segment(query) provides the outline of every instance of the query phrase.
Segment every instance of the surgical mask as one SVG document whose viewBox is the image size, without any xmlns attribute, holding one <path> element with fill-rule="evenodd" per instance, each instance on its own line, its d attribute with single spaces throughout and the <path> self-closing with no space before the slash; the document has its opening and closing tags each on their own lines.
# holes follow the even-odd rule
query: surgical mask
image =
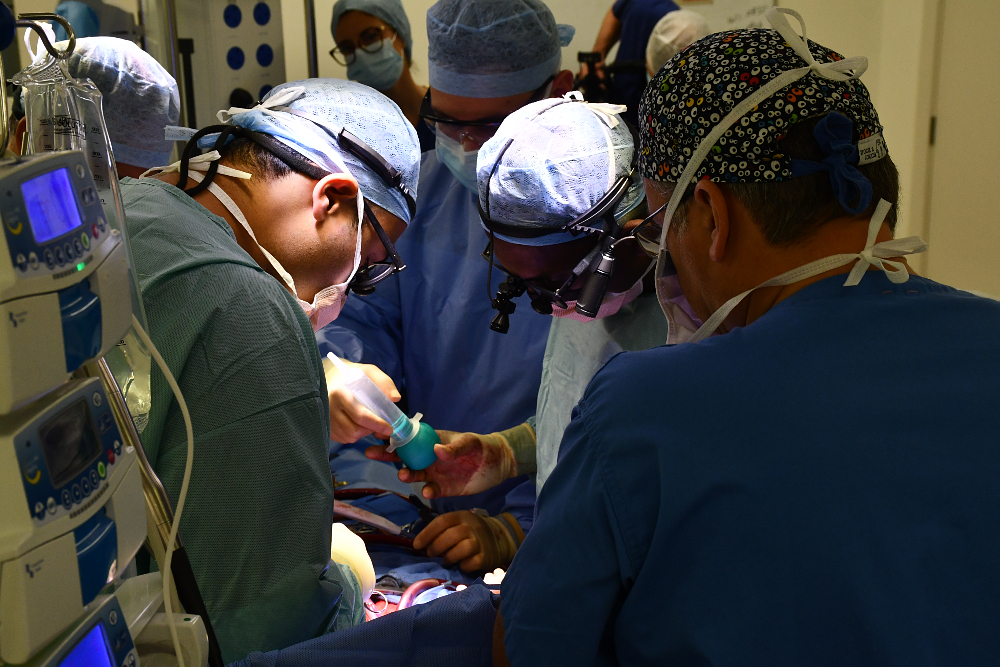
<svg viewBox="0 0 1000 667">
<path fill-rule="evenodd" d="M 350 80 L 369 86 L 380 91 L 388 90 L 398 81 L 402 73 L 404 61 L 403 56 L 394 49 L 390 40 L 385 40 L 379 50 L 372 54 L 362 49 L 357 49 L 354 53 L 354 60 L 347 68 L 347 75 Z"/>
<path fill-rule="evenodd" d="M 631 287 L 626 291 L 617 293 L 608 292 L 605 296 L 595 318 L 591 318 L 576 312 L 575 308 L 577 300 L 566 301 L 566 308 L 561 308 L 556 304 L 552 304 L 552 317 L 565 318 L 583 322 L 609 317 L 619 312 L 621 308 L 635 300 L 643 291 L 643 276 Z"/>
<path fill-rule="evenodd" d="M 344 282 L 326 287 L 316 293 L 311 303 L 306 302 L 298 297 L 293 278 L 282 266 L 277 259 L 258 242 L 253 231 L 244 215 L 235 202 L 223 189 L 213 182 L 207 188 L 214 195 L 238 221 L 267 259 L 305 312 L 310 321 L 314 331 L 318 331 L 338 317 L 346 300 L 349 284 L 360 267 L 364 202 L 360 189 L 357 197 L 358 205 L 358 227 L 354 257 L 351 273 Z M 210 162 L 220 159 L 218 152 L 213 151 L 189 160 L 189 167 L 193 170 L 205 170 Z M 239 178 L 249 179 L 251 174 L 220 165 L 218 174 Z M 167 173 L 179 170 L 180 161 L 167 167 L 148 170 L 142 177 L 154 172 Z M 188 176 L 197 182 L 201 182 L 204 176 L 196 171 L 191 171 Z"/>
<path fill-rule="evenodd" d="M 436 136 L 436 153 L 440 162 L 444 164 L 458 181 L 468 190 L 474 194 L 478 194 L 477 169 L 478 149 L 474 151 L 465 151 L 462 144 L 439 131 Z"/>
<path fill-rule="evenodd" d="M 673 274 L 658 278 L 656 282 L 657 293 L 662 296 L 661 307 L 664 312 L 668 325 L 668 333 L 666 344 L 671 345 L 686 342 L 696 333 L 703 323 L 694 312 L 682 291 L 677 275 Z"/>
</svg>

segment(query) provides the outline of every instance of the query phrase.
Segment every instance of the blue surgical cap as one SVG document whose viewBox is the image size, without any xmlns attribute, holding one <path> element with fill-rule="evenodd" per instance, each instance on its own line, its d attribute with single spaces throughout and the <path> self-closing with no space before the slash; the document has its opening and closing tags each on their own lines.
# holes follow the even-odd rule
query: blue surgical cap
<svg viewBox="0 0 1000 667">
<path fill-rule="evenodd" d="M 404 52 L 407 60 L 412 60 L 412 39 L 410 25 L 401 0 L 338 0 L 333 8 L 331 31 L 336 39 L 336 28 L 343 14 L 349 11 L 360 11 L 376 17 L 386 22 L 404 42 Z"/>
<path fill-rule="evenodd" d="M 581 101 L 568 101 L 564 99 L 545 99 L 520 108 L 506 118 L 494 136 L 478 152 L 477 172 L 480 206 L 489 212 L 491 219 L 511 225 L 551 225 L 553 233 L 531 238 L 522 238 L 497 234 L 497 238 L 519 245 L 540 246 L 559 244 L 581 238 L 581 234 L 555 230 L 587 212 L 607 193 L 618 179 L 629 174 L 635 150 L 633 135 L 611 105 L 590 105 Z M 637 169 L 629 187 L 615 211 L 616 218 L 620 219 L 642 202 L 645 195 Z M 494 163 L 510 141 L 494 173 Z"/>
<path fill-rule="evenodd" d="M 94 9 L 82 2 L 75 0 L 67 0 L 56 5 L 54 13 L 68 21 L 73 29 L 74 35 L 79 38 L 96 36 L 100 34 L 100 20 Z M 51 21 L 57 41 L 68 40 L 68 34 L 60 23 Z"/>
<path fill-rule="evenodd" d="M 402 174 L 402 181 L 416 198 L 420 157 L 419 142 L 415 130 L 395 103 L 374 89 L 352 81 L 330 78 L 316 78 L 281 84 L 266 95 L 262 104 L 294 87 L 305 89 L 298 97 L 284 104 L 321 122 L 336 135 L 344 128 L 364 142 Z M 363 196 L 409 224 L 410 215 L 406 201 L 397 188 L 392 187 L 355 156 L 340 148 L 337 139 L 309 120 L 295 115 L 258 107 L 232 115 L 231 124 L 271 135 L 297 152 L 332 172 L 344 172 L 344 167 L 357 179 Z"/>
<path fill-rule="evenodd" d="M 539 89 L 547 79 L 559 71 L 561 62 L 561 47 L 569 45 L 575 31 L 571 26 L 557 25 L 549 8 L 540 0 L 439 0 L 427 12 L 427 31 L 429 43 L 429 82 L 431 87 L 446 93 L 465 97 L 482 98 L 505 97 Z"/>
<path fill-rule="evenodd" d="M 145 168 L 166 165 L 174 144 L 164 139 L 164 127 L 177 124 L 180 114 L 178 86 L 173 77 L 151 56 L 131 41 L 113 37 L 88 37 L 77 40 L 75 50 L 67 61 L 68 71 L 73 78 L 90 79 L 102 94 L 104 116 L 116 162 Z M 57 48 L 64 49 L 67 43 L 58 43 Z M 44 52 L 47 59 L 52 60 L 51 56 Z"/>
</svg>

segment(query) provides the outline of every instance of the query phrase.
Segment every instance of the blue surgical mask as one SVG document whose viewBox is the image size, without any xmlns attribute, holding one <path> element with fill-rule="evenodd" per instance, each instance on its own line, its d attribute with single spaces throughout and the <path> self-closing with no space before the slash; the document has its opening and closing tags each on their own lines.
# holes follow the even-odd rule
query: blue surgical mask
<svg viewBox="0 0 1000 667">
<path fill-rule="evenodd" d="M 477 167 L 478 150 L 474 151 L 465 151 L 461 143 L 439 132 L 436 136 L 436 153 L 440 162 L 444 164 L 459 182 L 467 189 L 474 194 L 478 194 Z"/>
<path fill-rule="evenodd" d="M 399 79 L 403 71 L 404 58 L 393 46 L 391 41 L 384 40 L 380 49 L 374 53 L 369 53 L 362 49 L 357 49 L 354 53 L 354 61 L 347 67 L 347 75 L 350 80 L 369 86 L 380 91 L 389 90 Z"/>
</svg>

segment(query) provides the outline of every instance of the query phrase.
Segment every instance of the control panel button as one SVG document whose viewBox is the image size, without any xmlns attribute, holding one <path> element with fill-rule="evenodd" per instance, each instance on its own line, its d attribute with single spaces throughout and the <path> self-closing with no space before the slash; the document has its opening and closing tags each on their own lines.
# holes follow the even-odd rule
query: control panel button
<svg viewBox="0 0 1000 667">
<path fill-rule="evenodd" d="M 50 269 L 54 268 L 55 264 L 55 260 L 53 252 L 50 248 L 46 248 L 43 254 L 44 260 L 48 268 Z"/>
<path fill-rule="evenodd" d="M 110 412 L 106 412 L 98 418 L 98 428 L 101 434 L 105 433 L 111 428 L 113 424 L 113 420 L 112 416 Z"/>
<path fill-rule="evenodd" d="M 103 400 L 103 395 L 99 392 L 95 392 L 92 396 L 92 402 L 95 407 L 101 407 Z"/>
<path fill-rule="evenodd" d="M 72 508 L 73 500 L 69 489 L 64 488 L 61 493 L 61 501 L 64 508 L 68 510 Z"/>
<path fill-rule="evenodd" d="M 41 470 L 37 462 L 32 461 L 32 462 L 26 465 L 23 471 L 26 481 L 33 485 L 38 483 L 41 478 Z"/>
<path fill-rule="evenodd" d="M 120 441 L 119 440 L 115 440 L 113 445 L 116 455 L 120 456 L 121 454 L 121 450 L 122 446 Z"/>
<path fill-rule="evenodd" d="M 40 501 L 36 503 L 34 509 L 34 515 L 39 519 L 43 518 L 45 514 L 46 510 L 45 504 Z"/>
<path fill-rule="evenodd" d="M 84 249 L 81 239 L 77 238 L 78 239 L 74 239 L 73 246 L 76 255 L 81 256 L 83 255 Z"/>
<path fill-rule="evenodd" d="M 54 251 L 54 255 L 56 263 L 60 265 L 65 264 L 66 258 L 63 248 L 57 246 Z"/>
<path fill-rule="evenodd" d="M 81 234 L 80 241 L 82 244 L 84 249 L 88 249 L 89 251 L 90 245 L 90 238 L 85 232 Z"/>
<path fill-rule="evenodd" d="M 39 267 L 39 258 L 35 252 L 30 252 L 28 256 L 28 263 L 32 270 L 37 270 Z"/>
<path fill-rule="evenodd" d="M 100 478 L 97 470 L 91 469 L 89 476 L 91 484 L 94 489 L 98 488 L 100 482 Z"/>
<path fill-rule="evenodd" d="M 18 269 L 23 272 L 27 271 L 28 265 L 27 259 L 24 255 L 19 253 L 15 259 L 15 263 Z"/>
<path fill-rule="evenodd" d="M 92 233 L 93 236 L 95 240 L 99 238 L 100 232 L 96 223 L 92 223 L 91 229 Z"/>
<path fill-rule="evenodd" d="M 86 187 L 81 193 L 81 198 L 85 206 L 86 205 L 91 205 L 96 202 L 97 198 L 96 190 L 92 187 Z"/>
<path fill-rule="evenodd" d="M 112 609 L 109 615 L 109 623 L 113 626 L 117 624 L 118 620 L 118 615 L 116 610 Z"/>
<path fill-rule="evenodd" d="M 46 508 L 49 515 L 55 514 L 57 507 L 57 503 L 54 497 L 49 497 L 47 501 L 47 505 Z"/>
<path fill-rule="evenodd" d="M 5 222 L 6 225 L 11 234 L 16 236 L 16 235 L 20 234 L 23 229 L 23 223 L 15 217 L 12 217 Z"/>
<path fill-rule="evenodd" d="M 99 229 L 102 233 L 106 231 L 107 227 L 107 224 L 103 217 L 99 217 L 98 220 L 97 225 Z"/>
<path fill-rule="evenodd" d="M 68 242 L 64 244 L 63 249 L 65 253 L 67 260 L 72 260 L 76 257 L 71 243 Z"/>
<path fill-rule="evenodd" d="M 79 503 L 83 497 L 83 493 L 79 484 L 74 484 L 71 490 L 74 502 Z"/>
<path fill-rule="evenodd" d="M 79 163 L 76 167 L 76 172 L 79 178 L 84 178 L 86 174 L 84 167 L 81 165 Z"/>
<path fill-rule="evenodd" d="M 100 478 L 102 479 L 106 477 L 107 471 L 105 466 L 103 462 L 99 462 L 97 468 L 97 472 Z M 113 464 L 114 460 L 114 454 L 110 449 L 108 452 L 109 463 Z"/>
<path fill-rule="evenodd" d="M 81 479 L 80 484 L 81 489 L 85 497 L 90 495 L 92 488 L 89 478 L 85 476 Z"/>
</svg>

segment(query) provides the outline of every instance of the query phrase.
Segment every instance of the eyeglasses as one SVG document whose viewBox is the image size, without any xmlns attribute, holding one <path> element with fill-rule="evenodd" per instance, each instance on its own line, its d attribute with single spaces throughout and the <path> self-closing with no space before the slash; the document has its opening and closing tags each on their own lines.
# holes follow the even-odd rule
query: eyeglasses
<svg viewBox="0 0 1000 667">
<path fill-rule="evenodd" d="M 443 134 L 453 140 L 464 144 L 469 142 L 479 148 L 494 136 L 507 115 L 491 119 L 472 121 L 459 120 L 442 114 L 434 109 L 431 102 L 431 91 L 429 88 L 422 101 L 419 114 L 427 123 L 436 134 Z M 546 89 L 554 80 L 555 74 L 546 80 L 532 95 L 525 105 L 540 101 L 545 95 Z"/>
<path fill-rule="evenodd" d="M 377 53 L 383 46 L 386 41 L 392 42 L 396 36 L 395 31 L 386 26 L 368 28 L 361 32 L 356 46 L 351 40 L 344 40 L 328 52 L 339 65 L 348 66 L 354 63 L 356 59 L 356 50 L 359 48 L 370 54 Z M 389 31 L 390 35 L 385 35 L 385 31 Z"/>
<path fill-rule="evenodd" d="M 415 198 L 402 180 L 402 174 L 377 152 L 360 139 L 344 128 L 336 132 L 320 120 L 298 110 L 284 106 L 278 106 L 273 109 L 300 117 L 315 124 L 336 140 L 341 148 L 360 160 L 385 183 L 400 192 L 406 202 L 411 218 L 416 212 Z M 350 284 L 350 289 L 361 296 L 372 294 L 376 284 L 406 268 L 394 246 L 375 216 L 366 199 L 364 203 L 364 217 L 374 229 L 387 254 L 387 259 L 360 267 Z"/>
</svg>

